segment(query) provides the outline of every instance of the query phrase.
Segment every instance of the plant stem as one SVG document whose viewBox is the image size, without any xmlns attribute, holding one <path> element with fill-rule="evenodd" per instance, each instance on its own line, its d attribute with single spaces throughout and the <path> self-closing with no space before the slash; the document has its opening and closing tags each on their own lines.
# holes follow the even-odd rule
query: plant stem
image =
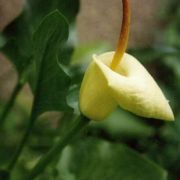
<svg viewBox="0 0 180 180">
<path fill-rule="evenodd" d="M 25 143 L 26 143 L 31 132 L 35 121 L 37 116 L 36 117 L 34 107 L 33 105 L 31 116 L 29 122 L 29 123 L 23 137 L 22 138 L 22 139 L 12 159 L 7 168 L 8 171 L 9 169 L 9 172 L 12 171 L 17 162 L 20 155 L 25 145 Z"/>
<path fill-rule="evenodd" d="M 30 117 L 29 120 L 28 125 L 24 134 L 16 151 L 14 155 L 7 168 L 7 171 L 8 169 L 10 173 L 11 172 L 15 166 L 18 160 L 18 158 L 19 158 L 30 135 L 34 125 L 34 123 L 38 115 L 37 112 L 37 107 L 36 103 L 39 101 L 37 99 L 39 95 L 39 91 L 38 87 L 36 87 L 36 91 L 35 92 L 33 104 Z M 26 82 L 26 78 L 25 78 L 21 80 L 23 81 L 21 82 Z"/>
<path fill-rule="evenodd" d="M 72 140 L 74 136 L 88 124 L 90 120 L 87 118 L 83 116 L 80 116 L 75 122 L 69 131 L 61 138 L 59 140 L 52 148 L 48 153 L 43 156 L 37 164 L 31 171 L 29 177 L 26 179 L 31 180 L 38 176 L 47 166 L 50 163 L 58 156 L 56 155 L 60 155 L 64 147 Z"/>
<path fill-rule="evenodd" d="M 127 0 L 122 0 L 123 10 L 123 14 L 122 25 L 119 39 L 116 51 L 113 58 L 111 65 L 111 69 L 114 70 L 115 70 L 117 66 L 120 62 L 126 50 L 128 42 L 130 27 L 130 10 L 129 1 Z"/>
<path fill-rule="evenodd" d="M 22 88 L 24 84 L 22 84 L 19 82 L 18 82 L 15 87 L 9 101 L 8 101 L 3 110 L 0 117 L 0 123 L 1 129 L 9 113 L 13 106 L 17 96 Z"/>
</svg>

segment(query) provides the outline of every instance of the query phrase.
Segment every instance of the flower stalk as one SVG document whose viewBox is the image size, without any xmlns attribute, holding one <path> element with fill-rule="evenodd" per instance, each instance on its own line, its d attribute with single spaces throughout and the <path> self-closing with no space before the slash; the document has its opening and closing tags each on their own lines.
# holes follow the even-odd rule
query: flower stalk
<svg viewBox="0 0 180 180">
<path fill-rule="evenodd" d="M 4 123 L 6 119 L 9 114 L 10 111 L 14 105 L 15 101 L 17 96 L 21 90 L 24 84 L 23 84 L 19 82 L 18 82 L 15 87 L 11 96 L 9 100 L 5 106 L 0 116 L 0 127 L 2 128 Z"/>
<path fill-rule="evenodd" d="M 35 178 L 40 174 L 41 174 L 46 167 L 56 158 L 57 158 L 57 155 L 60 155 L 63 149 L 66 145 L 70 143 L 75 136 L 76 135 L 91 121 L 89 119 L 82 115 L 76 119 L 74 123 L 71 127 L 71 129 L 64 134 L 62 138 L 60 138 L 58 142 L 49 150 L 49 152 L 42 157 L 37 164 L 31 171 L 27 179 L 27 180 L 31 180 Z"/>
<path fill-rule="evenodd" d="M 115 70 L 117 66 L 120 62 L 126 50 L 128 42 L 129 37 L 130 25 L 130 8 L 128 0 L 122 0 L 123 10 L 123 16 L 121 30 L 118 43 L 117 48 L 113 57 L 113 59 L 111 65 L 111 69 L 114 70 Z"/>
</svg>

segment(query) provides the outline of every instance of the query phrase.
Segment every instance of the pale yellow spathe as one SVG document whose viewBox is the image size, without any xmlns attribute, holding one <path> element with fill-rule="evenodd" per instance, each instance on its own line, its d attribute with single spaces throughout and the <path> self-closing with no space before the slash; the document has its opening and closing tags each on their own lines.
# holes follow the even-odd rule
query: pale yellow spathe
<svg viewBox="0 0 180 180">
<path fill-rule="evenodd" d="M 80 109 L 83 114 L 89 118 L 95 120 L 102 120 L 110 114 L 116 107 L 118 105 L 122 108 L 127 110 L 137 115 L 149 118 L 153 118 L 167 120 L 173 120 L 174 118 L 173 113 L 169 105 L 168 101 L 163 94 L 161 90 L 152 77 L 139 61 L 132 56 L 128 54 L 124 54 L 123 58 L 117 68 L 116 72 L 109 68 L 114 54 L 114 52 L 108 52 L 98 56 L 94 55 L 92 63 L 89 66 L 86 72 L 81 86 L 80 93 Z"/>
</svg>

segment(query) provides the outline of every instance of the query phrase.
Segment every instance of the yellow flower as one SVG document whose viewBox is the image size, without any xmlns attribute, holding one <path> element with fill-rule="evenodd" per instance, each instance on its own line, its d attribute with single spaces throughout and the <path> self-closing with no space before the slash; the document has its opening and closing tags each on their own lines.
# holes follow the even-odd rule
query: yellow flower
<svg viewBox="0 0 180 180">
<path fill-rule="evenodd" d="M 89 118 L 95 120 L 101 120 L 108 116 L 118 105 L 123 108 L 137 115 L 149 118 L 154 118 L 166 120 L 173 120 L 174 116 L 172 111 L 166 99 L 161 90 L 152 77 L 147 71 L 140 63 L 137 59 L 130 55 L 125 53 L 127 45 L 129 33 L 130 15 L 130 10 L 128 0 L 122 0 L 123 4 L 123 16 L 122 27 L 118 44 L 116 52 L 109 52 L 102 54 L 98 56 L 94 55 L 93 60 L 90 64 L 86 72 L 81 86 L 80 93 L 80 109 L 83 114 Z"/>
<path fill-rule="evenodd" d="M 82 113 L 89 118 L 95 120 L 101 120 L 108 116 L 116 107 L 118 105 L 123 108 L 133 113 L 144 117 L 161 119 L 168 120 L 173 120 L 174 118 L 172 111 L 167 101 L 162 92 L 152 77 L 143 66 L 143 65 L 132 56 L 125 53 L 121 61 L 118 65 L 115 72 L 110 67 L 114 54 L 114 52 L 108 52 L 98 56 L 94 55 L 92 63 L 89 66 L 85 74 L 82 84 L 80 92 L 80 108 Z"/>
</svg>

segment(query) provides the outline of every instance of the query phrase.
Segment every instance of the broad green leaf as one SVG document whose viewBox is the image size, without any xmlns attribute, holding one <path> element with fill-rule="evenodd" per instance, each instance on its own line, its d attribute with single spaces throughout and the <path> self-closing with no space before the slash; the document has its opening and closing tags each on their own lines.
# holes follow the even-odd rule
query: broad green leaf
<svg viewBox="0 0 180 180">
<path fill-rule="evenodd" d="M 97 128 L 97 131 L 102 129 L 112 137 L 117 137 L 121 139 L 126 138 L 150 137 L 151 136 L 154 134 L 154 128 L 142 122 L 137 116 L 133 115 L 130 113 L 120 109 L 119 107 L 118 109 L 113 112 L 110 116 L 103 121 L 101 122 L 96 123 L 96 122 L 91 124 L 92 127 Z"/>
<path fill-rule="evenodd" d="M 107 180 L 111 180 L 109 179 L 118 180 L 165 180 L 167 176 L 167 172 L 159 166 L 153 162 L 134 151 L 126 146 L 122 144 L 115 144 L 100 140 L 96 139 L 88 138 L 90 139 L 85 139 L 76 143 L 71 147 L 67 147 L 64 151 L 61 159 L 57 167 L 58 168 L 59 176 L 57 179 L 66 180 L 102 180 L 100 179 Z"/>
<path fill-rule="evenodd" d="M 63 65 L 68 66 L 70 63 L 72 55 L 74 51 L 74 47 L 72 46 L 66 45 L 63 47 L 62 48 L 61 52 L 60 50 L 58 56 L 60 60 Z"/>
<path fill-rule="evenodd" d="M 27 76 L 30 72 L 32 60 L 32 36 L 37 27 L 44 17 L 46 15 L 56 9 L 60 10 L 68 19 L 70 23 L 73 23 L 75 19 L 79 9 L 79 0 L 45 0 L 47 1 L 41 0 L 27 0 L 24 9 L 23 13 L 10 24 L 5 30 L 1 39 L 5 37 L 5 44 L 3 41 L 3 47 L 1 47 L 1 51 L 3 51 L 9 58 L 13 64 L 14 64 L 19 76 L 19 79 L 24 82 L 28 80 Z M 72 53 L 71 47 L 66 47 L 60 55 L 64 54 L 65 58 L 62 59 L 67 59 L 68 63 Z"/>
<path fill-rule="evenodd" d="M 59 10 L 62 11 L 62 12 L 67 18 L 69 22 L 73 22 L 78 12 L 79 12 L 80 0 L 55 0 L 54 5 L 54 7 L 58 6 Z"/>
<path fill-rule="evenodd" d="M 33 16 L 38 18 L 42 18 L 45 15 L 56 9 L 60 11 L 66 17 L 70 23 L 74 21 L 79 10 L 79 4 L 80 4 L 79 0 L 45 0 L 47 1 L 41 0 L 27 0 L 29 7 L 30 5 L 30 9 L 33 13 Z M 37 22 L 37 19 L 34 19 L 34 22 Z"/>
<path fill-rule="evenodd" d="M 69 108 L 66 102 L 66 95 L 69 87 L 70 81 L 69 77 L 62 67 L 57 57 L 58 53 L 63 45 L 67 39 L 68 35 L 68 25 L 64 16 L 57 11 L 55 11 L 44 18 L 44 19 L 34 34 L 33 41 L 33 50 L 34 58 L 33 56 L 34 68 L 35 82 L 34 86 L 35 92 L 35 102 L 36 116 L 46 111 L 58 110 L 68 110 Z"/>
</svg>

